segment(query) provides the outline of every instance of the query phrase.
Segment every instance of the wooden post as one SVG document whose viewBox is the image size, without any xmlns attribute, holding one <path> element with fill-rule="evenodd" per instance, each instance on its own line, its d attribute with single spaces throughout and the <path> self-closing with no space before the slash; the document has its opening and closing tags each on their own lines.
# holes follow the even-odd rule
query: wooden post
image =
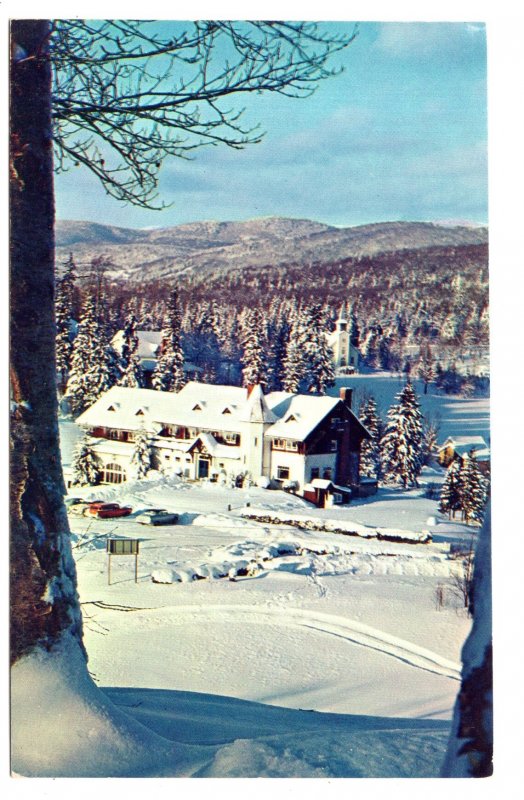
<svg viewBox="0 0 524 800">
<path fill-rule="evenodd" d="M 138 551 L 135 555 L 135 583 L 139 582 L 138 581 Z"/>
<path fill-rule="evenodd" d="M 111 579 L 111 555 L 112 554 L 108 553 L 108 585 L 110 585 Z"/>
</svg>

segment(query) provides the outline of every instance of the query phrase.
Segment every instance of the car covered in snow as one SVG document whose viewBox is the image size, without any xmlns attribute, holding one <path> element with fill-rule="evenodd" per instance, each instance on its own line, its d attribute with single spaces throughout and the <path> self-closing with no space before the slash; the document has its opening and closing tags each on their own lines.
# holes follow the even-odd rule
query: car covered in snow
<svg viewBox="0 0 524 800">
<path fill-rule="evenodd" d="M 74 498 L 75 502 L 66 502 L 66 508 L 69 514 L 77 516 L 85 516 L 88 514 L 91 504 L 90 502 L 76 498 Z"/>
<path fill-rule="evenodd" d="M 101 519 L 129 516 L 132 512 L 132 508 L 128 506 L 121 506 L 117 503 L 105 502 L 97 502 L 90 503 L 87 513 L 89 515 L 95 516 Z"/>
<path fill-rule="evenodd" d="M 137 514 L 135 518 L 136 521 L 142 524 L 157 525 L 163 525 L 176 524 L 179 519 L 179 515 L 176 513 L 169 512 L 165 509 L 145 509 L 145 510 Z"/>
</svg>

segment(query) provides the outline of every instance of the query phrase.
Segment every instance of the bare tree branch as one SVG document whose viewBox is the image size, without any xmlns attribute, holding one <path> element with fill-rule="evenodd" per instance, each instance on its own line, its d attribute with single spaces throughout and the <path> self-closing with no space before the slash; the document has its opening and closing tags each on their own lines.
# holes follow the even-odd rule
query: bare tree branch
<svg viewBox="0 0 524 800">
<path fill-rule="evenodd" d="M 60 172 L 82 163 L 98 177 L 108 193 L 117 199 L 148 208 L 163 208 L 157 201 L 158 174 L 165 157 L 190 158 L 195 149 L 223 144 L 236 150 L 261 141 L 263 134 L 257 125 L 249 125 L 243 120 L 244 109 L 236 106 L 238 96 L 272 92 L 296 98 L 311 96 L 319 81 L 341 71 L 329 65 L 330 57 L 352 43 L 357 33 L 333 34 L 313 22 L 217 21 L 177 22 L 56 20 L 53 26 L 50 51 L 53 68 L 53 117 L 56 167 Z"/>
</svg>

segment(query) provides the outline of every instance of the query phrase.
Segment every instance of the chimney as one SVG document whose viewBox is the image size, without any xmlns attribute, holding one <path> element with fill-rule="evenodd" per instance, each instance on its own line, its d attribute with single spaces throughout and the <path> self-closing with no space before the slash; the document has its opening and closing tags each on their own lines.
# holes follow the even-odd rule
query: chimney
<svg viewBox="0 0 524 800">
<path fill-rule="evenodd" d="M 339 391 L 339 395 L 341 400 L 351 409 L 352 403 L 352 397 L 353 389 L 349 387 L 341 387 Z"/>
</svg>

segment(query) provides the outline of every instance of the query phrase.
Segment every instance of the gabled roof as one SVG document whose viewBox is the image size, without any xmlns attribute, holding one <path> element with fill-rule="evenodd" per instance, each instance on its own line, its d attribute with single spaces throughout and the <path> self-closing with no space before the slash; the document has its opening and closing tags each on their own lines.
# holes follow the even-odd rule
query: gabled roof
<svg viewBox="0 0 524 800">
<path fill-rule="evenodd" d="M 313 395 L 299 395 L 282 392 L 275 392 L 267 395 L 266 401 L 277 420 L 266 432 L 266 437 L 285 438 L 303 442 L 307 437 L 334 408 L 339 402 L 339 398 L 333 397 Z"/>
<path fill-rule="evenodd" d="M 439 450 L 452 446 L 456 452 L 466 452 L 472 449 L 477 450 L 487 448 L 487 444 L 483 437 L 479 435 L 459 435 L 457 436 L 449 436 L 440 447 Z"/>
<path fill-rule="evenodd" d="M 268 406 L 260 384 L 253 387 L 241 413 L 240 419 L 247 422 L 266 423 L 273 423 L 277 422 L 277 416 L 270 410 Z"/>
<path fill-rule="evenodd" d="M 190 452 L 197 444 L 200 441 L 209 454 L 217 458 L 241 459 L 237 448 L 234 448 L 218 443 L 215 437 L 208 433 L 200 433 L 187 448 L 187 452 Z"/>
<path fill-rule="evenodd" d="M 134 431 L 144 426 L 150 433 L 158 433 L 164 425 L 177 425 L 198 430 L 212 430 L 228 432 L 242 432 L 246 423 L 253 422 L 269 425 L 265 435 L 272 437 L 303 441 L 341 401 L 336 397 L 312 395 L 300 395 L 283 392 L 272 392 L 265 397 L 260 386 L 254 387 L 248 399 L 246 388 L 239 387 L 189 382 L 177 393 L 115 386 L 102 396 L 76 420 L 78 425 L 88 427 L 104 427 Z M 353 421 L 368 435 L 356 416 L 350 411 Z"/>
</svg>

